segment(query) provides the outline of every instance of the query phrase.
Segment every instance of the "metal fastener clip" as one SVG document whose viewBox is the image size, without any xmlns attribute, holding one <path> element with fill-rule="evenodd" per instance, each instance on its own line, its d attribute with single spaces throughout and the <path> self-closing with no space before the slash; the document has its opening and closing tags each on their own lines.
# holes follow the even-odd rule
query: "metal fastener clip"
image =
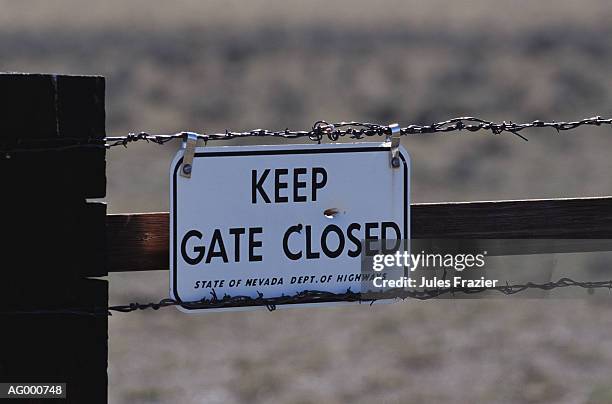
<svg viewBox="0 0 612 404">
<path fill-rule="evenodd" d="M 391 167 L 396 168 L 400 167 L 399 149 L 400 143 L 401 129 L 399 124 L 395 123 L 388 126 L 391 132 L 390 138 L 387 139 L 391 141 L 390 156 L 390 161 Z"/>
<path fill-rule="evenodd" d="M 183 163 L 180 172 L 180 176 L 187 178 L 191 178 L 193 167 L 193 162 L 195 154 L 195 150 L 197 145 L 198 138 L 197 134 L 189 132 L 184 133 L 185 137 L 185 151 L 183 155 Z"/>
</svg>

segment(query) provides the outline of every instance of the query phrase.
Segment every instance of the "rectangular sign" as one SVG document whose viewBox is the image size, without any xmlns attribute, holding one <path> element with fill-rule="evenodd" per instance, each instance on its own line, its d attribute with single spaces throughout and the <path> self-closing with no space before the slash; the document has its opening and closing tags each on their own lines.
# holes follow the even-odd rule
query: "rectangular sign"
<svg viewBox="0 0 612 404">
<path fill-rule="evenodd" d="M 400 145 L 399 151 L 400 167 L 391 167 L 389 143 L 219 147 L 196 148 L 190 178 L 180 175 L 185 151 L 180 149 L 172 162 L 170 176 L 171 231 L 170 240 L 170 297 L 181 302 L 192 302 L 211 297 L 213 293 L 220 298 L 224 295 L 273 298 L 293 295 L 305 290 L 344 293 L 349 289 L 358 293 L 360 286 L 362 239 L 408 239 L 410 235 L 409 210 L 409 155 Z M 212 311 L 181 306 L 180 310 L 188 312 Z"/>
</svg>

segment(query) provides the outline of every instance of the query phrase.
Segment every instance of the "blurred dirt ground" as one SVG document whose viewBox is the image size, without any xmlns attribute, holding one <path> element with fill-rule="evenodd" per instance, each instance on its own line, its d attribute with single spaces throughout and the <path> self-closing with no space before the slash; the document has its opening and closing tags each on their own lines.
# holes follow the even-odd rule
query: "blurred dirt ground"
<svg viewBox="0 0 612 404">
<path fill-rule="evenodd" d="M 612 3 L 603 0 L 567 1 L 322 1 L 209 1 L 152 2 L 143 0 L 84 3 L 76 1 L 0 2 L 0 66 L 1 70 L 103 75 L 107 77 L 107 130 L 113 136 L 141 130 L 163 133 L 181 130 L 215 131 L 260 128 L 309 128 L 316 119 L 426 124 L 459 115 L 475 115 L 494 120 L 561 120 L 612 114 Z M 171 309 L 153 313 L 118 314 L 110 318 L 109 394 L 113 403 L 287 402 L 580 403 L 612 403 L 611 306 L 605 302 L 581 300 L 460 301 L 405 302 L 392 305 L 231 313 L 187 316 Z M 412 199 L 417 202 L 610 195 L 612 189 L 611 130 L 590 128 L 567 134 L 542 131 L 528 131 L 529 143 L 511 136 L 465 134 L 403 139 L 413 161 Z M 167 210 L 168 167 L 176 146 L 137 145 L 108 153 L 108 203 L 110 212 Z M 111 275 L 111 302 L 150 301 L 167 295 L 167 273 Z"/>
</svg>

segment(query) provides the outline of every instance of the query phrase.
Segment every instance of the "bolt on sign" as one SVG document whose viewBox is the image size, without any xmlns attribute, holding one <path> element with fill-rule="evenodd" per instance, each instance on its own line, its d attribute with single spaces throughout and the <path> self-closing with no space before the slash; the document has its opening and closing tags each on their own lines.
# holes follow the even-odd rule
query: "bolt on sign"
<svg viewBox="0 0 612 404">
<path fill-rule="evenodd" d="M 291 296 L 303 291 L 321 291 L 339 294 L 359 290 L 363 240 L 390 239 L 409 239 L 409 155 L 403 147 L 384 143 L 218 147 L 195 147 L 195 141 L 188 142 L 186 148 L 179 150 L 172 162 L 170 176 L 171 233 L 170 240 L 170 297 L 181 302 L 192 302 L 211 298 L 213 293 L 220 298 L 226 295 L 270 298 Z M 180 306 L 180 311 L 199 312 L 220 309 L 196 309 Z"/>
</svg>

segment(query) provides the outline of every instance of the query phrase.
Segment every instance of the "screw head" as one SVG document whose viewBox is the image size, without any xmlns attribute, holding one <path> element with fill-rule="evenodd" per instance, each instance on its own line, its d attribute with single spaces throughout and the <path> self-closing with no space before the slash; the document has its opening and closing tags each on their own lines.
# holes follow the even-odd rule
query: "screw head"
<svg viewBox="0 0 612 404">
<path fill-rule="evenodd" d="M 182 168 L 183 173 L 186 174 L 191 174 L 192 170 L 192 165 L 190 164 L 184 164 Z"/>
<path fill-rule="evenodd" d="M 391 161 L 391 163 L 392 167 L 396 168 L 400 167 L 400 161 L 399 157 L 393 157 Z"/>
</svg>

